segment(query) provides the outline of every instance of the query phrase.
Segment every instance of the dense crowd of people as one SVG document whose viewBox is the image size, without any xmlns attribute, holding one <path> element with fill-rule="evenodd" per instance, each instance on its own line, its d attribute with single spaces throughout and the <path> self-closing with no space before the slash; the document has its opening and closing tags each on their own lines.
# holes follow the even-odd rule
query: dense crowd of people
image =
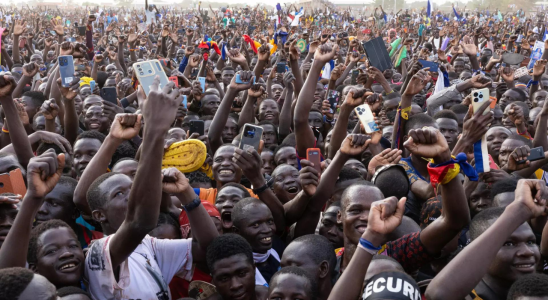
<svg viewBox="0 0 548 300">
<path fill-rule="evenodd" d="M 430 7 L 386 12 L 383 7 L 356 9 L 336 7 L 322 1 L 323 8 L 309 11 L 294 5 L 258 6 L 184 9 L 169 7 L 99 8 L 0 7 L 0 300 L 101 299 L 347 300 L 362 299 L 548 299 L 548 187 L 548 33 L 543 8 L 473 9 L 456 7 L 443 12 Z"/>
</svg>

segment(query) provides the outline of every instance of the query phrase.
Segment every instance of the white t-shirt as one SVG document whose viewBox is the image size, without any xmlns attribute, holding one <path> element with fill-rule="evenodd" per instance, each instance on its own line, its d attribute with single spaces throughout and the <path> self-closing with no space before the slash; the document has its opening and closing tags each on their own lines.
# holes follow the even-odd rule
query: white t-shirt
<svg viewBox="0 0 548 300">
<path fill-rule="evenodd" d="M 110 235 L 94 242 L 86 255 L 84 276 L 89 284 L 89 290 L 92 299 L 148 299 L 169 300 L 171 297 L 168 286 L 174 275 L 190 281 L 193 275 L 192 239 L 170 240 L 153 238 L 147 235 L 129 257 L 120 266 L 119 280 L 117 283 L 114 275 L 109 248 L 109 242 L 114 235 Z"/>
<path fill-rule="evenodd" d="M 151 11 L 150 12 L 147 8 L 145 11 L 146 19 L 146 24 L 149 25 L 152 23 L 156 23 L 156 11 L 154 9 Z"/>
</svg>

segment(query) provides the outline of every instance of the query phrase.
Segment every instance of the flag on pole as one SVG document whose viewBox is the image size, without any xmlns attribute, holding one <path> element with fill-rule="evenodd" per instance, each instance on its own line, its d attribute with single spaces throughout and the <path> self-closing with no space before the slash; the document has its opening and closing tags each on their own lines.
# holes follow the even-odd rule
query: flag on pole
<svg viewBox="0 0 548 300">
<path fill-rule="evenodd" d="M 431 5 L 430 0 L 428 0 L 427 5 L 427 15 L 429 19 L 431 16 Z"/>
</svg>

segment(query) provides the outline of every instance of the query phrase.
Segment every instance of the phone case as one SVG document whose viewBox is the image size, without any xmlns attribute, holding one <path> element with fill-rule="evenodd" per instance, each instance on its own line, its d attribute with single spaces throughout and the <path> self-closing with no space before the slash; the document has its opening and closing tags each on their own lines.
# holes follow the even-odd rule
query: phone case
<svg viewBox="0 0 548 300">
<path fill-rule="evenodd" d="M 245 150 L 249 148 L 253 148 L 257 151 L 259 151 L 260 142 L 262 137 L 263 129 L 262 127 L 257 126 L 249 124 L 246 123 L 242 132 L 242 137 L 239 146 L 240 149 Z"/>
<path fill-rule="evenodd" d="M 176 87 L 179 87 L 178 80 L 179 79 L 175 76 L 172 76 L 168 78 L 168 80 L 174 83 Z"/>
<path fill-rule="evenodd" d="M 481 106 L 485 101 L 489 101 L 489 89 L 487 88 L 483 88 L 485 89 L 472 90 L 471 94 L 472 96 L 472 100 L 471 98 L 473 110 L 475 113 Z M 488 107 L 484 112 L 483 114 L 487 114 L 491 111 L 491 107 Z"/>
<path fill-rule="evenodd" d="M 138 79 L 146 95 L 148 96 L 150 92 L 152 84 L 156 75 L 158 75 L 160 79 L 159 89 L 161 89 L 169 82 L 168 78 L 160 64 L 159 60 L 148 60 L 150 61 L 139 62 L 133 64 L 134 73 Z"/>
<path fill-rule="evenodd" d="M 514 79 L 517 79 L 523 76 L 528 75 L 529 75 L 529 72 L 527 67 L 523 67 L 516 69 L 514 73 Z"/>
<path fill-rule="evenodd" d="M 204 135 L 204 121 L 202 120 L 191 120 L 190 123 L 189 132 L 189 136 L 193 134 L 192 133 L 196 132 L 199 133 L 200 136 Z"/>
<path fill-rule="evenodd" d="M 443 41 L 442 45 L 440 49 L 440 50 L 445 51 L 447 48 L 448 44 L 450 40 L 449 36 L 448 38 L 447 36 Z"/>
<path fill-rule="evenodd" d="M 198 77 L 198 79 L 202 88 L 202 92 L 206 92 L 205 91 L 206 78 L 204 77 Z"/>
<path fill-rule="evenodd" d="M 418 61 L 420 62 L 423 67 L 424 68 L 429 67 L 429 69 L 428 71 L 436 73 L 438 72 L 439 65 L 437 63 L 425 60 L 419 59 Z"/>
<path fill-rule="evenodd" d="M 330 104 L 330 106 L 333 111 L 334 112 L 339 101 L 340 95 L 340 94 L 338 91 L 334 90 L 329 90 L 328 92 L 328 96 L 327 98 Z"/>
<path fill-rule="evenodd" d="M 541 160 L 539 159 L 544 159 L 545 157 L 544 151 L 542 146 L 538 146 L 540 147 L 532 148 L 530 150 L 530 154 L 527 159 L 527 160 L 532 161 Z"/>
<path fill-rule="evenodd" d="M 316 148 L 310 148 L 308 149 L 307 150 L 307 160 L 313 163 L 314 164 L 314 168 L 320 173 L 321 173 L 321 154 L 320 149 Z"/>
<path fill-rule="evenodd" d="M 62 86 L 65 87 L 70 87 L 70 83 L 72 83 L 74 76 L 75 69 L 74 68 L 73 57 L 71 56 L 59 56 L 58 61 L 59 59 L 59 64 L 60 76 L 62 80 Z"/>
<path fill-rule="evenodd" d="M 378 37 L 364 43 L 363 46 L 367 55 L 369 61 L 372 66 L 378 69 L 382 72 L 388 69 L 392 69 L 393 67 L 392 61 L 387 50 L 382 37 Z"/>
<path fill-rule="evenodd" d="M 81 36 L 85 36 L 86 32 L 86 27 L 84 26 L 79 26 L 81 27 L 77 27 L 78 31 L 78 34 Z"/>
<path fill-rule="evenodd" d="M 94 80 L 93 80 L 91 80 L 90 83 L 90 87 L 92 94 L 95 87 L 96 83 Z"/>
<path fill-rule="evenodd" d="M 26 193 L 26 186 L 20 169 L 15 169 L 8 173 L 0 174 L 0 193 L 9 193 L 18 194 L 24 196 Z"/>
<path fill-rule="evenodd" d="M 103 99 L 116 105 L 118 104 L 117 101 L 117 95 L 116 88 L 114 87 L 103 87 L 101 90 L 101 96 Z"/>
<path fill-rule="evenodd" d="M 368 104 L 363 104 L 355 108 L 355 111 L 367 134 L 368 133 L 372 133 L 378 131 L 379 131 L 379 129 L 376 123 L 375 123 L 373 114 Z"/>
<path fill-rule="evenodd" d="M 359 71 L 357 70 L 352 70 L 351 79 L 351 84 L 355 84 L 357 83 L 356 81 L 359 74 Z"/>
<path fill-rule="evenodd" d="M 283 63 L 278 63 L 276 67 L 276 72 L 279 73 L 284 73 L 286 70 L 286 64 L 282 62 Z"/>
<path fill-rule="evenodd" d="M 187 105 L 187 96 L 185 95 L 181 95 L 183 96 L 183 100 L 182 103 L 184 107 L 184 108 L 188 108 Z"/>
</svg>

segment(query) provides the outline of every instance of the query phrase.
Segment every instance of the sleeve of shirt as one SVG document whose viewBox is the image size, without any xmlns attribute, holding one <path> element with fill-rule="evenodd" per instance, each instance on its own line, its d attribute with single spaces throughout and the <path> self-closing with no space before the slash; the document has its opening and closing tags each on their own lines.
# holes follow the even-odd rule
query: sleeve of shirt
<svg viewBox="0 0 548 300">
<path fill-rule="evenodd" d="M 414 169 L 410 166 L 409 166 L 407 162 L 403 160 L 400 160 L 398 164 L 404 168 L 408 177 L 410 184 L 412 184 L 421 178 L 415 173 Z"/>
<path fill-rule="evenodd" d="M 462 101 L 462 97 L 456 88 L 458 85 L 453 85 L 441 91 L 430 96 L 427 101 L 428 113 L 432 115 L 439 111 L 441 106 L 446 103 L 453 99 L 457 99 Z"/>
<path fill-rule="evenodd" d="M 422 266 L 430 262 L 436 258 L 436 256 L 429 254 L 420 240 L 420 232 L 413 232 L 415 233 L 408 234 L 394 241 L 388 242 L 386 245 L 386 254 L 399 262 L 407 273 L 411 273 L 417 270 Z"/>
<path fill-rule="evenodd" d="M 193 274 L 192 242 L 192 239 L 177 239 L 175 240 L 151 238 L 151 243 L 156 260 L 162 272 L 163 277 L 166 282 L 170 282 L 172 278 L 176 275 L 186 280 L 191 281 Z"/>
</svg>

